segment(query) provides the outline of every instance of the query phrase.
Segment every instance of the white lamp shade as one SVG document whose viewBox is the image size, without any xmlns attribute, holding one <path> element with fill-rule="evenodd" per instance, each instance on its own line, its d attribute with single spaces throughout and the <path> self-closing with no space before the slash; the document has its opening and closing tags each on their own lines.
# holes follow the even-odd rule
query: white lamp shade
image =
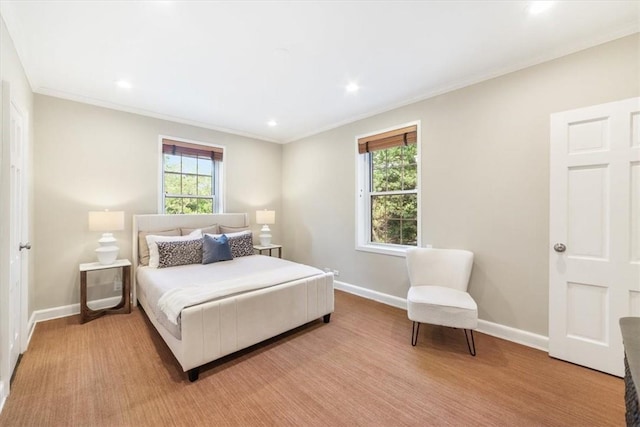
<svg viewBox="0 0 640 427">
<path fill-rule="evenodd" d="M 89 211 L 89 229 L 92 231 L 119 231 L 124 229 L 124 211 Z"/>
<path fill-rule="evenodd" d="M 275 224 L 275 211 L 273 210 L 259 210 L 261 211 L 256 211 L 256 223 L 261 224 Z"/>
</svg>

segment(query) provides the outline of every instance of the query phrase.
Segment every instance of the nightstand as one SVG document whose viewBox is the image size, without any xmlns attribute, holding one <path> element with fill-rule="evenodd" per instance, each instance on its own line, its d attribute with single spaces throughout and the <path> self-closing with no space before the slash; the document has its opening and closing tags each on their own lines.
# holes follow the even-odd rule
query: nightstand
<svg viewBox="0 0 640 427">
<path fill-rule="evenodd" d="M 282 259 L 282 245 L 271 244 L 265 246 L 259 245 L 255 245 L 253 246 L 254 250 L 258 251 L 259 254 L 262 254 L 263 251 L 269 251 L 269 256 L 273 255 L 272 254 L 272 250 L 274 249 L 278 249 L 278 257 Z"/>
<path fill-rule="evenodd" d="M 80 286 L 81 300 L 80 304 L 81 324 L 89 321 L 108 313 L 119 314 L 131 313 L 130 295 L 131 287 L 131 262 L 126 259 L 119 259 L 112 264 L 104 265 L 97 262 L 80 264 Z M 94 310 L 90 309 L 87 304 L 87 272 L 92 271 L 104 270 L 114 268 L 122 268 L 122 298 L 118 305 L 111 308 Z"/>
</svg>

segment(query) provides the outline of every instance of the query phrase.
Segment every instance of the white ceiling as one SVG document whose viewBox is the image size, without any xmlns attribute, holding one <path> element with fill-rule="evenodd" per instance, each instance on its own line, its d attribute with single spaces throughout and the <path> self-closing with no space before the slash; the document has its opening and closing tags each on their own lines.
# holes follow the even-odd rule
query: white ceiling
<svg viewBox="0 0 640 427">
<path fill-rule="evenodd" d="M 640 1 L 559 1 L 549 10 L 533 17 L 529 12 L 530 1 L 256 1 L 246 2 L 146 1 L 1 1 L 0 8 L 32 87 L 35 92 L 202 126 L 277 142 L 287 142 L 422 99 L 640 31 Z M 344 87 L 354 81 L 361 87 L 357 93 L 347 93 Z M 121 78 L 131 82 L 132 88 L 123 90 L 114 83 Z M 269 119 L 278 121 L 275 127 L 266 126 Z"/>
</svg>

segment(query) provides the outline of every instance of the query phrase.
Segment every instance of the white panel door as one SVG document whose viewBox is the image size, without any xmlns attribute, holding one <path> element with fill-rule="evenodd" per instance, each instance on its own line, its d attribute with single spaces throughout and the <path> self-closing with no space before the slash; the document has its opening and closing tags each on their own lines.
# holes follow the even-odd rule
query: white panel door
<svg viewBox="0 0 640 427">
<path fill-rule="evenodd" d="M 12 102 L 10 112 L 10 148 L 9 152 L 10 156 L 10 248 L 9 252 L 10 258 L 9 264 L 10 272 L 9 295 L 9 342 L 10 372 L 14 372 L 21 349 L 21 319 L 22 315 L 21 280 L 22 269 L 21 256 L 22 219 L 23 195 L 23 117 Z"/>
<path fill-rule="evenodd" d="M 619 325 L 619 318 L 632 315 L 640 316 L 640 97 L 626 100 L 551 115 L 550 179 L 549 346 L 550 356 L 619 376 L 624 376 L 623 348 Z"/>
</svg>

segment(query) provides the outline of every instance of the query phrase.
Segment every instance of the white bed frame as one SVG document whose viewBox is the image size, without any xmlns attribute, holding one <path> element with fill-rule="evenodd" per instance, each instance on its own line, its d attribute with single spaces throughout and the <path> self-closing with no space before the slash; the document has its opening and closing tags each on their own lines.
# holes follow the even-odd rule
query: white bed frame
<svg viewBox="0 0 640 427">
<path fill-rule="evenodd" d="M 255 344 L 322 317 L 327 324 L 334 309 L 333 275 L 328 273 L 224 298 L 183 309 L 181 316 L 181 340 L 174 336 L 157 321 L 143 294 L 137 294 L 138 236 L 139 231 L 159 231 L 183 227 L 188 228 L 204 227 L 216 224 L 232 227 L 249 226 L 247 213 L 234 213 L 200 215 L 133 215 L 133 304 L 140 303 L 150 320 L 173 353 L 191 382 L 197 380 L 200 366 Z"/>
</svg>

